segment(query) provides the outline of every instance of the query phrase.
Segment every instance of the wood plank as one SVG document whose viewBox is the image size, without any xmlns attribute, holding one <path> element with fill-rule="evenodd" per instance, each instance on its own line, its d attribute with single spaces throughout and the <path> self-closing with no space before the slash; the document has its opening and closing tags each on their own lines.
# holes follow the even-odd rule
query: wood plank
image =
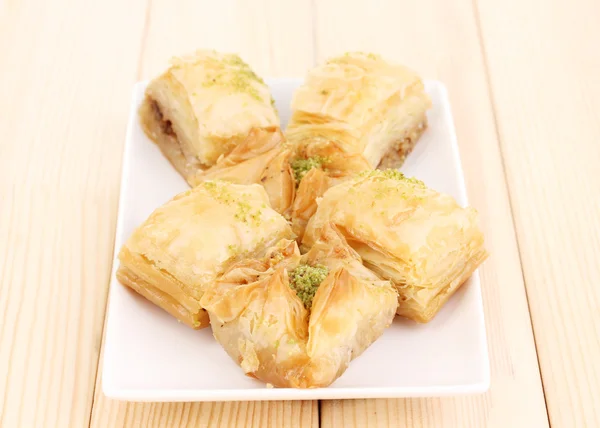
<svg viewBox="0 0 600 428">
<path fill-rule="evenodd" d="M 312 12 L 309 4 L 304 2 L 299 3 L 283 2 L 272 0 L 248 1 L 244 0 L 236 1 L 229 0 L 210 3 L 210 7 L 205 3 L 190 0 L 179 2 L 175 5 L 170 2 L 162 0 L 153 0 L 141 69 L 141 77 L 147 79 L 163 71 L 170 58 L 175 55 L 190 53 L 199 48 L 239 53 L 258 74 L 264 77 L 278 77 L 303 76 L 314 62 L 314 55 L 312 39 Z"/>
<path fill-rule="evenodd" d="M 57 0 L 51 3 L 34 1 L 3 2 L 0 11 L 0 51 L 3 57 L 0 72 L 0 263 L 0 427 L 80 427 L 89 425 L 111 262 L 118 192 L 121 152 L 127 117 L 131 86 L 135 79 L 143 22 L 144 1 L 91 1 Z"/>
<path fill-rule="evenodd" d="M 121 403 L 108 399 L 100 393 L 96 398 L 91 427 L 142 427 L 147 428 L 170 427 L 254 427 L 277 428 L 318 427 L 318 401 L 240 402 L 173 403 Z"/>
<path fill-rule="evenodd" d="M 501 145 L 504 157 L 536 341 L 551 425 L 557 427 L 600 426 L 598 402 L 600 395 L 600 268 L 600 172 L 600 54 L 600 29 L 597 24 L 600 13 L 600 4 L 596 1 L 524 1 L 508 0 L 501 2 L 479 2 L 483 40 L 487 57 Z"/>
<path fill-rule="evenodd" d="M 356 7 L 348 8 L 343 1 L 317 2 L 316 48 L 318 60 L 349 50 L 375 51 L 414 68 L 426 77 L 440 79 L 448 86 L 471 203 L 480 211 L 488 248 L 492 254 L 481 270 L 492 374 L 492 390 L 481 396 L 434 399 L 412 399 L 325 401 L 321 403 L 321 423 L 323 427 L 350 426 L 362 427 L 379 426 L 425 427 L 542 427 L 548 424 L 514 228 L 486 79 L 476 20 L 472 2 L 466 0 L 453 2 L 430 0 L 416 2 L 404 1 L 380 1 L 355 3 Z"/>
<path fill-rule="evenodd" d="M 150 79 L 165 68 L 171 56 L 192 52 L 199 47 L 239 53 L 261 76 L 302 76 L 314 63 L 311 34 L 311 12 L 308 3 L 294 4 L 272 0 L 263 0 L 259 2 L 239 1 L 212 2 L 209 8 L 206 3 L 191 1 L 173 3 L 166 0 L 153 0 L 147 16 L 147 25 L 139 75 L 140 79 Z M 97 387 L 91 427 L 167 427 L 210 426 L 302 427 L 318 426 L 318 401 L 301 402 L 179 403 L 128 403 L 107 399 Z M 101 366 L 97 378 L 100 385 Z"/>
</svg>

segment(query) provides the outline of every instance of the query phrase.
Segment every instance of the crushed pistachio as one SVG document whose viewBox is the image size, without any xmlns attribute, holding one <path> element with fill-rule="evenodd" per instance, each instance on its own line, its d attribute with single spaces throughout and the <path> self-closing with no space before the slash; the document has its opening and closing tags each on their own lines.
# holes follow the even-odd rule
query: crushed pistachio
<svg viewBox="0 0 600 428">
<path fill-rule="evenodd" d="M 410 183 L 418 187 L 426 188 L 425 184 L 420 180 L 413 177 L 406 177 L 403 173 L 398 170 L 394 169 L 388 169 L 384 170 L 375 170 L 362 172 L 360 175 L 362 177 L 382 177 L 386 178 L 405 182 Z"/>
<path fill-rule="evenodd" d="M 212 64 L 216 71 L 214 74 L 209 74 L 206 81 L 203 84 L 204 87 L 210 87 L 216 85 L 229 88 L 236 92 L 241 92 L 246 94 L 259 101 L 264 101 L 256 87 L 256 82 L 264 86 L 264 82 L 238 55 L 232 54 L 226 56 L 224 60 L 220 61 L 216 61 Z M 233 68 L 227 71 L 226 66 Z"/>
<path fill-rule="evenodd" d="M 255 226 L 260 226 L 261 220 L 262 210 L 257 210 L 253 211 L 251 205 L 246 201 L 242 200 L 237 202 L 238 206 L 237 211 L 234 216 L 236 220 L 238 220 L 244 223 L 251 223 Z"/>
<path fill-rule="evenodd" d="M 346 62 L 346 58 L 352 56 L 360 55 L 361 56 L 366 57 L 372 60 L 380 60 L 382 56 L 372 53 L 368 53 L 359 51 L 355 51 L 353 52 L 344 52 L 343 56 L 330 59 L 326 62 L 331 63 L 337 63 Z"/>
<path fill-rule="evenodd" d="M 314 156 L 306 159 L 296 159 L 291 162 L 291 167 L 294 173 L 297 185 L 301 181 L 308 172 L 309 171 L 314 168 L 319 168 L 328 163 L 329 159 L 325 157 L 318 156 Z"/>
<path fill-rule="evenodd" d="M 226 183 L 219 181 L 206 181 L 202 183 L 202 184 L 212 197 L 218 201 L 223 203 L 229 205 L 235 201 Z"/>
<path fill-rule="evenodd" d="M 212 191 L 216 190 L 218 186 L 216 182 L 212 181 L 205 181 L 203 184 L 203 185 L 207 190 Z"/>
<path fill-rule="evenodd" d="M 233 244 L 229 244 L 227 247 L 228 253 L 229 251 L 230 256 L 234 257 L 238 255 L 240 252 L 240 247 Z"/>
<path fill-rule="evenodd" d="M 420 187 L 424 188 L 426 187 L 423 181 L 416 179 L 418 178 L 412 177 L 404 177 L 404 181 L 415 185 L 416 187 Z"/>
<path fill-rule="evenodd" d="M 326 267 L 321 265 L 313 266 L 302 264 L 292 271 L 289 276 L 289 285 L 296 293 L 307 309 L 311 308 L 313 299 L 318 288 L 321 283 L 328 275 L 329 271 Z"/>
</svg>

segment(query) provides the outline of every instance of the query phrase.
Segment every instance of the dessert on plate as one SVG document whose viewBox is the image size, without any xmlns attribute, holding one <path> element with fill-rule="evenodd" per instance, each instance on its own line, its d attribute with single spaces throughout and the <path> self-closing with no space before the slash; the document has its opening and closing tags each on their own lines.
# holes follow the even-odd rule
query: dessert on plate
<svg viewBox="0 0 600 428">
<path fill-rule="evenodd" d="M 310 71 L 304 84 L 294 94 L 292 104 L 293 114 L 287 129 L 288 133 L 304 127 L 310 127 L 318 139 L 323 132 L 342 150 L 349 153 L 363 154 L 373 169 L 381 165 L 385 167 L 400 167 L 427 126 L 426 112 L 431 103 L 420 77 L 408 68 L 385 61 L 381 56 L 369 53 L 352 52 L 329 60 Z"/>
<path fill-rule="evenodd" d="M 429 322 L 449 298 L 487 257 L 482 233 L 477 223 L 477 212 L 471 207 L 463 208 L 450 196 L 438 192 L 427 187 L 417 179 L 406 177 L 397 170 L 374 170 L 331 188 L 325 193 L 314 216 L 309 221 L 301 244 L 309 248 L 318 240 L 322 230 L 332 225 L 340 231 L 350 245 L 362 258 L 364 264 L 382 278 L 388 279 L 396 286 L 399 297 L 398 314 L 419 322 Z"/>
<path fill-rule="evenodd" d="M 311 388 L 328 386 L 344 373 L 349 364 L 381 336 L 396 314 L 420 322 L 429 322 L 487 256 L 475 209 L 461 207 L 454 199 L 390 168 L 401 166 L 427 125 L 426 113 L 431 103 L 420 78 L 408 68 L 387 62 L 377 55 L 355 52 L 332 58 L 310 71 L 305 82 L 293 95 L 291 121 L 284 134 L 267 85 L 236 55 L 199 50 L 193 55 L 173 60 L 170 69 L 149 83 L 139 114 L 144 131 L 193 188 L 178 195 L 152 213 L 131 235 L 119 252 L 118 280 L 194 329 L 211 326 L 214 337 L 246 374 L 278 387 Z"/>
<path fill-rule="evenodd" d="M 163 153 L 187 181 L 196 173 L 215 164 L 221 155 L 226 155 L 245 139 L 252 128 L 279 127 L 279 119 L 268 87 L 238 55 L 200 49 L 195 54 L 172 59 L 170 68 L 148 84 L 145 98 L 139 110 L 140 120 L 145 133 L 158 145 Z"/>
<path fill-rule="evenodd" d="M 254 255 L 262 255 L 265 250 L 283 238 L 293 239 L 294 235 L 286 220 L 270 207 L 267 195 L 260 185 L 243 186 L 220 181 L 207 181 L 195 188 L 182 193 L 154 211 L 133 233 L 122 247 L 119 254 L 120 266 L 116 274 L 119 280 L 181 321 L 194 328 L 208 327 L 208 317 L 199 302 L 206 287 L 210 285 L 231 265 L 240 259 Z"/>
<path fill-rule="evenodd" d="M 392 321 L 397 307 L 397 292 L 389 281 L 382 280 L 363 265 L 357 253 L 349 247 L 334 228 L 323 229 L 321 237 L 306 254 L 301 255 L 295 241 L 283 240 L 273 247 L 261 258 L 249 258 L 233 265 L 202 295 L 201 304 L 208 311 L 215 338 L 246 374 L 278 387 L 310 388 L 328 386 L 344 372 L 352 360 L 358 356 L 379 337 Z"/>
</svg>

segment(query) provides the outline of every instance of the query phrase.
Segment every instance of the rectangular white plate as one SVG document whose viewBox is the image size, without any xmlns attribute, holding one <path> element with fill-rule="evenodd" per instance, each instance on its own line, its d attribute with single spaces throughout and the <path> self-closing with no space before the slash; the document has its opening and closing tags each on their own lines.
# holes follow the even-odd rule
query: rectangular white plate
<svg viewBox="0 0 600 428">
<path fill-rule="evenodd" d="M 483 392 L 489 387 L 489 367 L 480 284 L 477 272 L 452 298 L 432 322 L 423 325 L 397 318 L 384 335 L 351 364 L 347 371 L 331 387 L 307 390 L 267 388 L 264 383 L 247 377 L 213 338 L 210 328 L 197 331 L 190 329 L 118 282 L 113 274 L 119 264 L 115 258 L 110 288 L 105 343 L 102 385 L 104 393 L 111 398 L 141 401 L 211 401 L 234 400 L 336 399 L 456 395 Z M 184 181 L 141 130 L 137 116 L 145 84 L 135 85 L 125 148 L 115 247 L 115 254 L 133 230 L 157 207 L 188 187 Z M 416 176 L 434 189 L 451 194 L 464 206 L 467 202 L 453 124 L 446 90 L 440 82 L 429 81 L 425 84 L 434 104 L 428 115 L 430 125 L 401 169 L 407 174 Z M 269 83 L 284 125 L 290 117 L 290 98 L 295 88 L 302 82 L 298 79 L 275 79 Z"/>
</svg>

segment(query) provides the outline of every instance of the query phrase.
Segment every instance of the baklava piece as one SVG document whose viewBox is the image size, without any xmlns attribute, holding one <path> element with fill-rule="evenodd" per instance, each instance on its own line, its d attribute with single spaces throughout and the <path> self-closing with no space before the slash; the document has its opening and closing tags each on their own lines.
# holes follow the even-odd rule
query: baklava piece
<svg viewBox="0 0 600 428">
<path fill-rule="evenodd" d="M 317 242 L 323 230 L 333 225 L 342 233 L 350 246 L 360 254 L 365 265 L 382 278 L 389 279 L 396 287 L 399 294 L 398 314 L 419 322 L 429 322 L 450 297 L 469 277 L 487 256 L 482 232 L 477 223 L 477 213 L 472 207 L 461 208 L 452 197 L 428 188 L 421 181 L 405 177 L 396 170 L 375 170 L 329 189 L 322 198 L 315 214 L 308 223 L 302 244 L 309 248 Z"/>
<path fill-rule="evenodd" d="M 160 148 L 163 153 L 184 178 L 189 181 L 197 172 L 206 169 L 215 164 L 221 155 L 226 155 L 245 139 L 252 128 L 279 126 L 279 120 L 267 85 L 236 54 L 224 54 L 213 51 L 201 50 L 190 56 L 173 59 L 168 70 L 150 82 L 146 90 L 146 95 L 139 112 L 142 126 L 145 132 Z"/>
<path fill-rule="evenodd" d="M 414 72 L 402 66 L 389 63 L 377 55 L 355 52 L 331 59 L 310 71 L 304 85 L 299 88 L 294 95 L 292 103 L 293 112 L 288 131 L 309 125 L 315 128 L 336 129 L 339 135 L 338 142 L 344 151 L 364 155 L 374 169 L 382 164 L 388 167 L 399 167 L 404 161 L 427 126 L 426 110 L 431 106 L 430 98 L 425 92 L 423 82 Z"/>
<path fill-rule="evenodd" d="M 134 231 L 119 253 L 120 266 L 116 274 L 121 283 L 131 288 L 181 321 L 194 328 L 202 328 L 208 326 L 208 317 L 199 302 L 206 287 L 213 283 L 217 277 L 238 260 L 252 256 L 261 257 L 267 249 L 281 239 L 293 239 L 294 235 L 286 220 L 270 207 L 268 197 L 260 185 L 239 185 L 218 181 L 206 181 L 195 188 L 180 194 L 154 211 L 146 221 Z"/>
<path fill-rule="evenodd" d="M 213 286 L 208 288 L 201 301 L 209 314 L 214 336 L 245 373 L 278 387 L 310 388 L 327 386 L 344 373 L 349 364 L 374 342 L 393 321 L 397 305 L 397 293 L 389 281 L 382 280 L 362 264 L 359 255 L 349 247 L 338 233 L 331 229 L 326 231 L 308 253 L 301 256 L 295 241 L 282 240 L 262 258 L 245 260 L 232 266 Z"/>
</svg>

